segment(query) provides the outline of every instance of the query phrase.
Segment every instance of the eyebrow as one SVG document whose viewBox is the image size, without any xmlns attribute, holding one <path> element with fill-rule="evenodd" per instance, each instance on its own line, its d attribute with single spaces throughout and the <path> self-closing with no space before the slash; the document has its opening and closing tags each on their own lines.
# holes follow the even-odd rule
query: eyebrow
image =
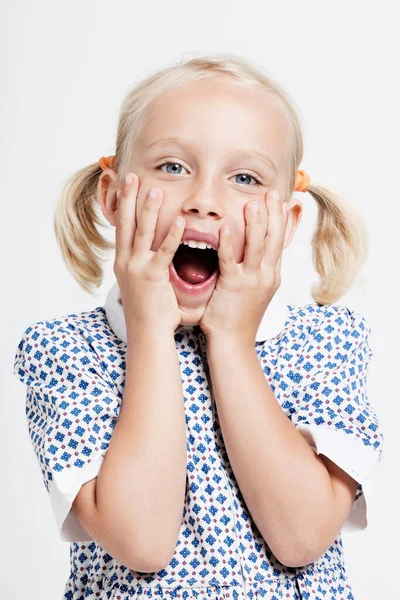
<svg viewBox="0 0 400 600">
<path fill-rule="evenodd" d="M 244 158 L 255 158 L 263 162 L 277 173 L 277 168 L 275 164 L 271 158 L 267 155 L 259 151 L 253 149 L 233 148 L 232 153 L 236 154 Z M 163 137 L 156 140 L 145 146 L 145 150 L 149 151 L 158 146 L 163 146 L 173 144 L 186 148 L 193 154 L 193 146 L 190 142 L 186 142 L 175 137 Z"/>
</svg>

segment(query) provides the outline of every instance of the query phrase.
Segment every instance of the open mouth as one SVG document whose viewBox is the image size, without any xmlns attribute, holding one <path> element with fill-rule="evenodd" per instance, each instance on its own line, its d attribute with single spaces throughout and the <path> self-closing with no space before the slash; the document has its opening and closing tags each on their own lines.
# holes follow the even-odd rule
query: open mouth
<svg viewBox="0 0 400 600">
<path fill-rule="evenodd" d="M 193 248 L 181 243 L 173 259 L 173 263 L 178 276 L 184 281 L 192 285 L 203 283 L 209 279 L 215 272 L 218 268 L 218 254 L 216 250 L 212 249 L 205 249 Z"/>
</svg>

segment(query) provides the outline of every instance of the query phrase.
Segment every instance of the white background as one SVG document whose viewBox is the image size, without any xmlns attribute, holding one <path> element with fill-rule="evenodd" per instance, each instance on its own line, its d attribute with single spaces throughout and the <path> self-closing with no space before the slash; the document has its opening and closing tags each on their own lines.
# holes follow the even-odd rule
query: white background
<svg viewBox="0 0 400 600">
<path fill-rule="evenodd" d="M 2 516 L 0 597 L 9 600 L 54 600 L 61 598 L 69 567 L 69 544 L 60 540 L 25 423 L 24 388 L 12 375 L 14 355 L 23 330 L 33 322 L 101 306 L 113 281 L 112 256 L 107 264 L 104 283 L 95 298 L 81 290 L 65 267 L 52 230 L 53 211 L 64 180 L 76 170 L 114 152 L 118 112 L 122 100 L 130 87 L 150 72 L 181 60 L 183 54 L 220 51 L 236 53 L 255 62 L 284 87 L 297 106 L 305 132 L 305 154 L 302 166 L 315 181 L 334 186 L 360 207 L 370 231 L 370 255 L 362 276 L 349 294 L 339 301 L 366 315 L 373 330 L 372 345 L 376 356 L 370 368 L 369 396 L 377 410 L 385 435 L 384 459 L 374 474 L 375 490 L 369 506 L 369 526 L 364 532 L 343 534 L 347 568 L 356 600 L 400 599 L 398 572 L 398 443 L 399 310 L 398 306 L 399 246 L 399 64 L 399 2 L 348 0 L 330 2 L 317 0 L 261 2 L 256 0 L 183 2 L 86 1 L 2 0 L 0 46 L 2 59 L 1 126 L 1 191 L 3 292 L 1 296 L 3 318 L 1 356 L 1 477 L 0 511 Z M 294 241 L 284 255 L 282 292 L 293 303 L 310 302 L 310 285 L 316 276 L 312 266 L 310 239 L 316 223 L 316 206 L 310 194 L 301 194 L 305 212 Z"/>
</svg>

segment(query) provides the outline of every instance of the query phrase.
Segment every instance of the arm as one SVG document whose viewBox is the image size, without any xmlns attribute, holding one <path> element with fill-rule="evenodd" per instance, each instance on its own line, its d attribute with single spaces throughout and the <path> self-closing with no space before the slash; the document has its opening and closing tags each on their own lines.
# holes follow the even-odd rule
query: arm
<svg viewBox="0 0 400 600">
<path fill-rule="evenodd" d="M 168 563 L 174 551 L 182 520 L 186 481 L 186 429 L 180 371 L 174 338 L 170 331 L 145 328 L 128 333 L 127 365 L 124 395 L 119 417 L 97 479 L 83 486 L 72 508 L 76 515 L 83 518 L 84 505 L 90 501 L 92 509 L 83 524 L 89 533 L 115 558 L 134 570 L 149 572 L 161 569 Z"/>
<path fill-rule="evenodd" d="M 225 340 L 215 337 L 208 340 L 207 352 L 214 393 L 221 427 L 228 455 L 239 486 L 252 517 L 263 537 L 277 558 L 288 566 L 300 566 L 310 563 L 321 556 L 337 534 L 350 510 L 358 483 L 328 459 L 317 455 L 290 421 L 280 406 L 265 377 L 254 348 L 246 347 L 236 338 Z"/>
</svg>

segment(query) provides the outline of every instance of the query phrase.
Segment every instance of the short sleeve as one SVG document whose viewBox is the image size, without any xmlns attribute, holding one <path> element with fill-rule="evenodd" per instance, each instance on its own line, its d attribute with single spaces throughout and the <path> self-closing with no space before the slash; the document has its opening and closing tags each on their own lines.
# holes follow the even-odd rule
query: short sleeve
<svg viewBox="0 0 400 600">
<path fill-rule="evenodd" d="M 84 528 L 71 510 L 72 504 L 82 485 L 98 475 L 105 454 L 119 413 L 120 403 L 118 396 L 103 376 L 103 371 L 91 346 L 76 330 L 49 322 L 37 322 L 26 329 L 18 346 L 14 363 L 14 374 L 26 387 L 26 402 L 25 411 L 29 434 L 41 471 L 44 484 L 48 493 L 61 539 L 65 541 L 84 541 L 93 539 Z"/>
<path fill-rule="evenodd" d="M 341 531 L 357 531 L 367 528 L 367 498 L 372 488 L 371 474 L 377 462 L 382 458 L 383 436 L 377 414 L 369 400 L 367 387 L 369 367 L 373 354 L 370 347 L 371 330 L 363 316 L 345 307 L 329 306 L 322 309 L 322 316 L 312 322 L 304 352 L 298 364 L 306 375 L 299 377 L 299 384 L 292 389 L 291 404 L 294 408 L 291 421 L 316 453 L 325 455 L 359 483 L 351 510 Z"/>
</svg>

